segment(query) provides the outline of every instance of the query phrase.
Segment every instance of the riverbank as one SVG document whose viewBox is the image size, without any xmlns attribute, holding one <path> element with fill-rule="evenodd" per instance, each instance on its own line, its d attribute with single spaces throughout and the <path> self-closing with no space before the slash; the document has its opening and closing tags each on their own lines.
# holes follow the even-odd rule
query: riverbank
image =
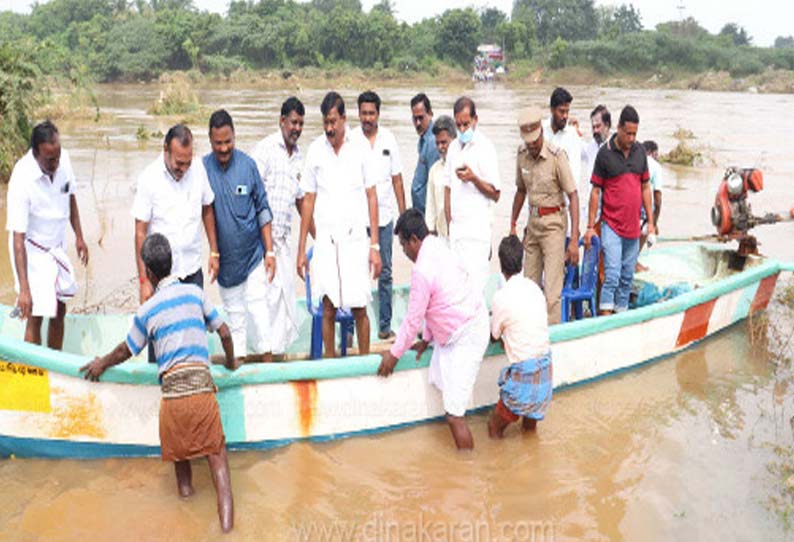
<svg viewBox="0 0 794 542">
<path fill-rule="evenodd" d="M 190 72 L 167 72 L 158 79 L 161 84 L 166 84 L 183 73 L 193 84 L 212 87 L 231 84 L 239 88 L 260 88 L 270 90 L 281 90 L 325 87 L 330 88 L 363 88 L 420 87 L 433 86 L 447 88 L 469 88 L 479 84 L 472 81 L 470 71 L 442 64 L 435 64 L 430 69 L 422 71 L 400 71 L 393 68 L 363 69 L 346 66 L 326 68 L 309 67 L 292 70 L 257 70 L 239 69 L 227 74 Z M 725 71 L 709 71 L 698 73 L 671 70 L 660 72 L 651 71 L 628 74 L 601 74 L 592 69 L 580 67 L 550 69 L 523 62 L 512 64 L 509 73 L 498 76 L 495 83 L 512 87 L 523 86 L 575 85 L 635 89 L 683 89 L 708 91 L 794 94 L 794 71 L 769 69 L 759 74 L 738 78 Z"/>
</svg>

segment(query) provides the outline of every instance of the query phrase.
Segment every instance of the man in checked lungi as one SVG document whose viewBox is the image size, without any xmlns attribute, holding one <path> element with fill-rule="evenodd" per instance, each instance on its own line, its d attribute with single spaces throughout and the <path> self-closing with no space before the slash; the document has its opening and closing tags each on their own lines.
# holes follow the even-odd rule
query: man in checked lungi
<svg viewBox="0 0 794 542">
<path fill-rule="evenodd" d="M 489 435 L 493 438 L 502 438 L 505 427 L 521 418 L 523 429 L 529 431 L 535 430 L 537 421 L 543 419 L 552 397 L 552 367 L 545 296 L 535 282 L 522 275 L 523 245 L 516 235 L 510 235 L 501 241 L 498 253 L 502 272 L 507 282 L 493 297 L 491 324 L 491 333 L 493 340 L 502 340 L 507 357 L 511 364 L 502 370 L 498 382 L 500 389 L 500 398 L 488 422 Z"/>
<path fill-rule="evenodd" d="M 112 352 L 81 367 L 86 379 L 98 381 L 104 371 L 140 353 L 150 339 L 153 344 L 163 396 L 160 404 L 159 427 L 162 460 L 174 461 L 179 495 L 186 498 L 194 494 L 190 459 L 207 456 L 217 496 L 219 518 L 224 533 L 233 528 L 233 502 L 223 429 L 215 393 L 216 389 L 210 373 L 206 328 L 218 332 L 223 346 L 227 368 L 233 370 L 239 366 L 235 360 L 231 333 L 217 311 L 207 300 L 202 289 L 194 284 L 180 282 L 179 277 L 171 275 L 172 257 L 170 246 L 165 236 L 157 233 L 148 236 L 142 244 L 141 253 L 147 278 L 156 292 L 138 309 L 127 337 Z"/>
</svg>

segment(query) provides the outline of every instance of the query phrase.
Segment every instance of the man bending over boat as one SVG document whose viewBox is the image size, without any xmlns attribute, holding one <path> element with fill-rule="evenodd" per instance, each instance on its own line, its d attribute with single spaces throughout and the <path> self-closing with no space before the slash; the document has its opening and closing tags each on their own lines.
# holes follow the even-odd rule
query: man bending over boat
<svg viewBox="0 0 794 542">
<path fill-rule="evenodd" d="M 22 319 L 27 319 L 24 341 L 41 345 L 41 330 L 43 318 L 49 318 L 47 347 L 60 351 L 63 343 L 66 308 L 65 302 L 73 297 L 77 290 L 73 269 L 66 252 L 66 229 L 69 222 L 75 234 L 77 255 L 84 266 L 88 261 L 88 249 L 83 237 L 75 192 L 75 179 L 68 153 L 61 149 L 59 132 L 53 123 L 46 121 L 35 126 L 32 132 L 30 149 L 14 166 L 9 184 L 7 199 L 7 230 L 9 234 L 9 249 L 18 297 L 16 310 Z"/>
<path fill-rule="evenodd" d="M 172 259 L 170 246 L 165 236 L 155 233 L 146 237 L 141 250 L 146 276 L 156 291 L 138 310 L 126 339 L 107 355 L 100 357 L 80 368 L 87 380 L 98 381 L 104 371 L 140 353 L 151 338 L 153 344 L 163 396 L 160 407 L 159 426 L 162 460 L 174 462 L 178 488 L 181 497 L 190 497 L 193 493 L 190 459 L 207 456 L 217 495 L 219 517 L 224 533 L 233 528 L 233 502 L 224 436 L 214 385 L 209 368 L 208 346 L 205 327 L 218 332 L 225 352 L 226 367 L 232 370 L 237 368 L 230 331 L 198 285 L 180 282 L 177 276 L 171 275 Z"/>
<path fill-rule="evenodd" d="M 435 236 L 430 236 L 422 213 L 412 207 L 400 216 L 394 229 L 405 254 L 415 264 L 412 273 L 408 309 L 391 350 L 384 353 L 378 372 L 379 376 L 389 376 L 401 356 L 409 349 L 416 350 L 418 359 L 432 340 L 434 346 L 429 371 L 429 381 L 441 391 L 446 418 L 458 449 L 473 449 L 473 438 L 464 417 L 488 342 L 488 315 L 481 288 L 473 286 L 468 276 L 445 243 Z M 412 344 L 424 321 L 423 339 Z"/>
<path fill-rule="evenodd" d="M 493 438 L 502 438 L 504 430 L 509 424 L 521 418 L 524 430 L 534 430 L 538 420 L 542 420 L 552 397 L 552 367 L 545 297 L 536 283 L 521 274 L 523 247 L 517 236 L 511 235 L 501 241 L 498 252 L 502 273 L 507 282 L 493 297 L 491 324 L 491 334 L 494 340 L 502 340 L 506 355 L 511 364 L 502 370 L 498 382 L 500 389 L 500 398 L 488 422 L 489 435 Z"/>
</svg>

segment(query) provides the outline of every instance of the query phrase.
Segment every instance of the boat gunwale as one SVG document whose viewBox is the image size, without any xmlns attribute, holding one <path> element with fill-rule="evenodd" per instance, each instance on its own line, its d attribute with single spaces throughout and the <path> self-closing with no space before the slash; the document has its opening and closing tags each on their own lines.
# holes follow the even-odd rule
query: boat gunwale
<svg viewBox="0 0 794 542">
<path fill-rule="evenodd" d="M 668 300 L 606 317 L 592 318 L 550 326 L 551 344 L 574 340 L 676 314 L 736 290 L 750 285 L 782 271 L 794 271 L 794 262 L 783 263 L 766 257 L 761 263 L 736 274 Z M 219 389 L 265 384 L 274 384 L 300 381 L 375 376 L 381 359 L 377 353 L 364 356 L 263 364 L 247 364 L 233 372 L 216 364 L 211 369 L 213 378 Z M 56 351 L 9 337 L 0 336 L 0 356 L 3 361 L 23 363 L 68 376 L 80 378 L 79 367 L 91 360 L 89 356 Z M 156 366 L 146 363 L 130 363 L 111 367 L 101 378 L 102 382 L 122 384 L 159 386 Z M 428 349 L 419 360 L 415 360 L 415 353 L 410 351 L 403 355 L 396 366 L 395 372 L 428 367 L 432 349 Z M 499 343 L 490 343 L 485 358 L 500 355 L 505 352 Z"/>
</svg>

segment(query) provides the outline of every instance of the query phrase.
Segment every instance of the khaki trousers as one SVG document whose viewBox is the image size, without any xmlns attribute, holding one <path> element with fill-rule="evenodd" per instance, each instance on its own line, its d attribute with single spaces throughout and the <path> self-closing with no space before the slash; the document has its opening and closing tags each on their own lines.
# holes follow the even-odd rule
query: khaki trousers
<svg viewBox="0 0 794 542">
<path fill-rule="evenodd" d="M 530 217 L 524 241 L 525 254 L 524 273 L 526 277 L 536 282 L 543 290 L 546 297 L 549 325 L 559 323 L 561 319 L 561 304 L 560 300 L 564 279 L 565 247 L 567 220 L 564 209 L 559 212 L 541 217 Z"/>
</svg>

